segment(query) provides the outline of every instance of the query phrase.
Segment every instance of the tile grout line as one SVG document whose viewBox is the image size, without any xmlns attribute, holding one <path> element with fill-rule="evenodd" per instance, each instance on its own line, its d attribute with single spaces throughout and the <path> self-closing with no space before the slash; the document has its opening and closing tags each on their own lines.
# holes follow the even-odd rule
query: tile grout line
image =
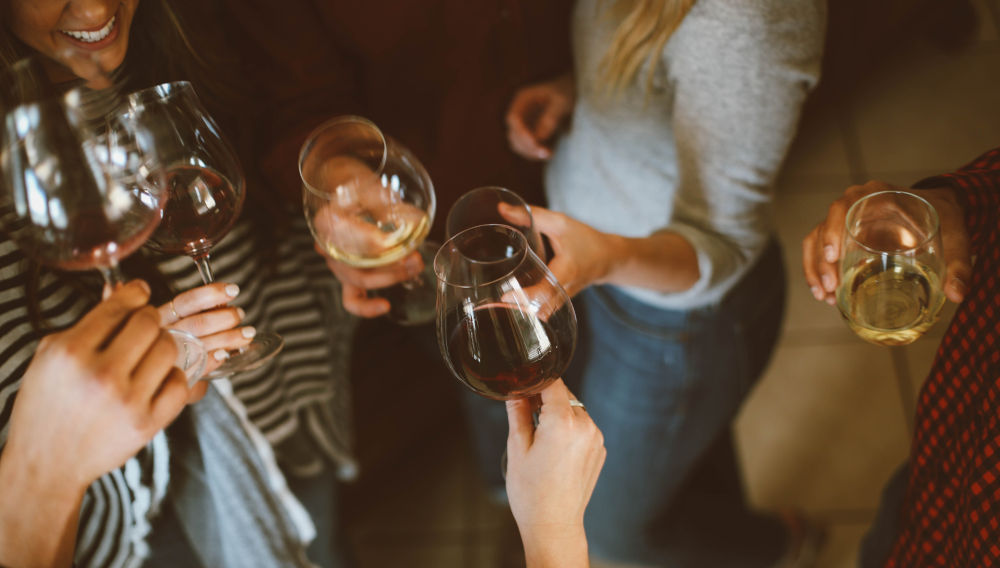
<svg viewBox="0 0 1000 568">
<path fill-rule="evenodd" d="M 889 347 L 891 357 L 897 380 L 898 392 L 904 412 L 904 418 L 910 439 L 912 439 L 915 426 L 915 407 L 912 403 L 909 393 L 910 389 L 910 377 L 909 366 L 904 347 Z"/>
</svg>

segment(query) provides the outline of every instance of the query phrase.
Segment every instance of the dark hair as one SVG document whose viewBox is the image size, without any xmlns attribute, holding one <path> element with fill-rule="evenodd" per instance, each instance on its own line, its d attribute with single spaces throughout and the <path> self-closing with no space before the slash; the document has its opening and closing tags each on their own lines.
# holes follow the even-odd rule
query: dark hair
<svg viewBox="0 0 1000 568">
<path fill-rule="evenodd" d="M 169 0 L 142 0 L 137 5 L 130 32 L 128 52 L 122 65 L 116 74 L 122 82 L 123 89 L 134 90 L 169 81 L 186 80 L 191 82 L 211 114 L 221 124 L 223 131 L 232 131 L 240 116 L 250 108 L 249 98 L 243 94 L 249 90 L 240 88 L 240 80 L 228 70 L 239 68 L 231 64 L 236 55 L 223 50 L 194 45 L 191 40 L 217 36 L 214 29 L 207 29 L 202 33 L 200 27 L 216 25 L 224 15 L 215 11 L 218 7 L 209 0 L 196 3 L 180 3 L 185 12 L 179 12 Z M 150 283 L 155 301 L 166 301 L 173 292 L 153 261 L 144 254 L 133 254 L 121 264 L 129 275 L 143 279 Z M 38 329 L 50 327 L 42 316 L 39 301 L 41 267 L 30 259 L 26 268 L 25 291 L 32 323 Z M 32 53 L 32 49 L 21 42 L 4 26 L 0 25 L 0 66 L 6 68 Z M 272 210 L 275 198 L 266 191 L 249 191 L 245 208 L 249 215 L 260 216 Z M 268 223 L 257 223 L 270 234 L 258 236 L 258 245 L 264 245 L 263 255 L 273 257 L 273 250 L 265 245 L 275 242 L 274 232 L 283 227 L 274 225 L 273 219 Z M 68 278 L 81 290 L 91 290 L 83 282 L 87 278 Z M 248 149 L 236 143 L 237 152 L 246 157 Z M 10 0 L 0 0 L 1 13 L 5 13 Z M 248 178 L 257 178 L 252 170 L 247 173 Z"/>
</svg>

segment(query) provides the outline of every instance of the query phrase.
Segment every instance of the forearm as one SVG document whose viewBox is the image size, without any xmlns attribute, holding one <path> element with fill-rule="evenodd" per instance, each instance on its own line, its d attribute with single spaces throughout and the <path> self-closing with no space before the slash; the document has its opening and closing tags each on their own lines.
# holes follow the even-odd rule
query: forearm
<svg viewBox="0 0 1000 568">
<path fill-rule="evenodd" d="M 46 472 L 36 470 L 5 452 L 0 458 L 0 566 L 15 568 L 34 566 L 45 567 L 71 566 L 72 562 L 80 508 L 83 497 L 83 490 L 71 490 L 59 484 L 48 487 L 44 481 Z"/>
<path fill-rule="evenodd" d="M 543 532 L 530 530 L 522 531 L 522 540 L 524 545 L 527 568 L 585 568 L 589 566 L 588 550 L 585 533 L 582 526 L 575 526 L 552 531 L 548 530 Z"/>
<path fill-rule="evenodd" d="M 605 256 L 607 264 L 606 275 L 598 282 L 627 286 L 632 286 L 667 293 L 682 292 L 689 289 L 699 280 L 700 274 L 697 254 L 690 242 L 678 233 L 667 231 L 662 231 L 645 238 L 631 238 L 614 235 L 606 236 L 609 244 Z"/>
</svg>

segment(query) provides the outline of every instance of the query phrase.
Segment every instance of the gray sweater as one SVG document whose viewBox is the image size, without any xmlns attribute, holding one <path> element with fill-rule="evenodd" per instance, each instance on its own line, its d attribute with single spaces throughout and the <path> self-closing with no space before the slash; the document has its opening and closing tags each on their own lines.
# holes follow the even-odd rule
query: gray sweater
<svg viewBox="0 0 1000 568">
<path fill-rule="evenodd" d="M 569 132 L 560 140 L 545 175 L 549 205 L 602 231 L 640 238 L 666 229 L 683 235 L 696 249 L 701 279 L 685 292 L 667 294 L 644 289 L 623 287 L 625 291 L 650 304 L 675 310 L 707 305 L 719 301 L 757 259 L 773 230 L 772 202 L 774 181 L 795 131 L 802 103 L 818 79 L 825 26 L 825 0 L 698 0 L 665 47 L 656 64 L 653 91 L 646 95 L 645 71 L 615 99 L 604 95 L 595 84 L 599 64 L 607 49 L 615 25 L 600 11 L 610 0 L 578 0 L 572 21 L 577 100 Z"/>
</svg>

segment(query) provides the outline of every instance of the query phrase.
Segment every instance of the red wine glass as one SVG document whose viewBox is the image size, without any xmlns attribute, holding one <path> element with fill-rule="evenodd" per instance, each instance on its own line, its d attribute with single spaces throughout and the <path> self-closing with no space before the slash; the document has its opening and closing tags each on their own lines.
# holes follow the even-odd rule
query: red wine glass
<svg viewBox="0 0 1000 568">
<path fill-rule="evenodd" d="M 487 224 L 499 224 L 508 225 L 518 230 L 525 236 L 532 251 L 544 261 L 546 254 L 541 235 L 534 225 L 530 207 L 517 193 L 499 186 L 486 186 L 476 188 L 465 193 L 453 204 L 446 218 L 446 234 L 448 238 L 470 227 Z"/>
<path fill-rule="evenodd" d="M 430 322 L 434 317 L 434 279 L 430 260 L 434 249 L 422 245 L 434 218 L 436 200 L 432 182 L 424 167 L 405 147 L 383 134 L 375 124 L 361 117 L 344 116 L 332 119 L 320 126 L 309 135 L 300 152 L 299 169 L 303 184 L 303 207 L 308 225 L 317 243 L 327 255 L 351 266 L 361 268 L 385 266 L 398 261 L 418 248 L 425 259 L 425 274 L 397 285 L 372 292 L 390 300 L 389 317 L 400 324 L 411 325 Z"/>
<path fill-rule="evenodd" d="M 162 221 L 147 243 L 148 247 L 163 254 L 191 256 L 204 282 L 208 284 L 214 281 L 210 263 L 210 251 L 228 232 L 239 218 L 245 196 L 245 180 L 237 156 L 225 139 L 215 122 L 203 107 L 190 82 L 181 81 L 157 85 L 128 95 L 125 113 L 131 120 L 152 132 L 158 161 L 158 166 L 167 194 Z M 283 346 L 283 338 L 272 332 L 258 332 L 250 344 L 230 353 L 230 357 L 219 367 L 207 375 L 211 379 L 259 367 L 279 352 Z"/>
<path fill-rule="evenodd" d="M 472 227 L 455 235 L 442 246 L 434 259 L 434 269 L 438 279 L 437 294 L 437 336 L 440 349 L 449 368 L 460 381 L 480 395 L 497 400 L 524 398 L 538 393 L 565 371 L 574 351 L 577 333 L 576 315 L 569 297 L 543 262 L 530 248 L 523 234 L 510 226 L 493 224 Z"/>
<path fill-rule="evenodd" d="M 145 132 L 124 123 L 122 117 L 108 120 L 101 134 L 84 127 L 80 93 L 76 89 L 61 97 L 32 88 L 41 70 L 33 63 L 24 61 L 4 74 L 5 82 L 24 82 L 25 88 L 10 89 L 7 94 L 18 91 L 20 100 L 6 99 L 0 141 L 0 181 L 0 220 L 4 229 L 24 253 L 38 262 L 62 270 L 78 271 L 98 269 L 108 285 L 114 286 L 123 281 L 117 263 L 141 246 L 161 220 L 165 198 L 163 190 L 145 168 L 152 155 Z M 207 362 L 203 344 L 190 333 L 169 329 L 179 349 L 177 364 L 193 382 L 201 377 Z"/>
</svg>

